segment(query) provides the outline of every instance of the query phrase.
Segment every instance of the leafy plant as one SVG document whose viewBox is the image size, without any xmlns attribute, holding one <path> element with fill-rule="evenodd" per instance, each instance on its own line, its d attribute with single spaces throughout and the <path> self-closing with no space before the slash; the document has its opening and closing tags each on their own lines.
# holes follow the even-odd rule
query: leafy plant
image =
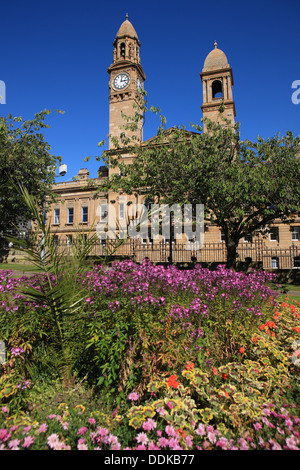
<svg viewBox="0 0 300 470">
<path fill-rule="evenodd" d="M 48 325 L 55 330 L 51 335 L 52 345 L 56 351 L 56 361 L 64 381 L 69 382 L 71 375 L 74 345 L 69 339 L 72 321 L 80 319 L 84 313 L 76 317 L 86 296 L 86 290 L 78 281 L 85 271 L 85 260 L 95 243 L 97 235 L 85 237 L 80 231 L 74 239 L 70 253 L 57 244 L 49 226 L 45 226 L 44 220 L 36 200 L 24 187 L 20 186 L 20 193 L 34 220 L 34 226 L 29 237 L 22 239 L 12 237 L 8 238 L 19 246 L 26 253 L 32 263 L 45 274 L 37 285 L 25 285 L 21 290 L 26 300 L 35 303 L 43 312 L 42 316 L 44 324 Z M 47 331 L 46 336 L 50 336 Z"/>
</svg>

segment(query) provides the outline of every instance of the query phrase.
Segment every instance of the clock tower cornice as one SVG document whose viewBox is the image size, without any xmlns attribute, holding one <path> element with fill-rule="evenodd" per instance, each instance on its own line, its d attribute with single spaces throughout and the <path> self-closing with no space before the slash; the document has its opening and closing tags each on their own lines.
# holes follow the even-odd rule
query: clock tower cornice
<svg viewBox="0 0 300 470">
<path fill-rule="evenodd" d="M 128 61 L 117 62 L 110 65 L 110 67 L 108 67 L 107 71 L 109 74 L 113 71 L 117 71 L 124 70 L 128 68 L 132 68 L 132 67 L 136 68 L 136 69 L 141 76 L 141 77 L 144 81 L 146 78 L 144 71 L 141 65 L 127 60 Z"/>
</svg>

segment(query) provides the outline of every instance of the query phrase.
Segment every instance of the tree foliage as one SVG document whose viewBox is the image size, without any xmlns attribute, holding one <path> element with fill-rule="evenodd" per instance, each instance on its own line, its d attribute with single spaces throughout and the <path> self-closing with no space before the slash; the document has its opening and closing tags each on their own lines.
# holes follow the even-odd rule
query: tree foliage
<svg viewBox="0 0 300 470">
<path fill-rule="evenodd" d="M 14 117 L 10 115 L 6 118 L 0 116 L 0 242 L 4 234 L 12 231 L 22 220 L 26 220 L 30 215 L 29 211 L 20 195 L 17 183 L 21 183 L 23 187 L 28 189 L 32 195 L 36 197 L 39 205 L 41 207 L 46 196 L 51 199 L 52 192 L 51 187 L 54 182 L 56 167 L 61 157 L 55 157 L 50 154 L 50 146 L 44 139 L 43 130 L 49 127 L 45 122 L 46 117 L 51 112 L 46 110 L 34 115 L 34 119 L 28 120 L 24 120 L 20 117 Z"/>
<path fill-rule="evenodd" d="M 232 127 L 227 119 L 222 116 L 221 109 L 219 123 L 210 122 L 207 118 L 207 131 L 203 132 L 201 126 L 193 125 L 193 131 L 188 131 L 183 127 L 166 130 L 160 127 L 156 136 L 143 144 L 124 147 L 120 146 L 114 151 L 104 151 L 104 160 L 109 167 L 120 167 L 120 174 L 113 174 L 101 189 L 126 192 L 128 195 L 137 190 L 148 198 L 164 204 L 177 204 L 194 203 L 203 204 L 205 209 L 205 219 L 218 226 L 223 231 L 227 249 L 227 267 L 235 265 L 238 243 L 244 237 L 258 232 L 266 233 L 276 219 L 284 223 L 291 223 L 296 212 L 300 210 L 300 180 L 299 137 L 295 137 L 290 131 L 284 136 L 276 135 L 266 140 L 259 136 L 256 142 L 240 139 L 239 123 Z M 121 157 L 125 155 L 135 155 L 133 161 L 129 164 Z"/>
</svg>

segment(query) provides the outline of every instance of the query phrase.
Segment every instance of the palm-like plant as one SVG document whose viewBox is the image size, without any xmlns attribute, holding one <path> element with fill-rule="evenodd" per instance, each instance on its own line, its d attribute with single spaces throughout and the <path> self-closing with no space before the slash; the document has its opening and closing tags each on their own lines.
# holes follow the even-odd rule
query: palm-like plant
<svg viewBox="0 0 300 470">
<path fill-rule="evenodd" d="M 74 351 L 74 342 L 68 341 L 73 320 L 77 317 L 81 317 L 79 311 L 86 296 L 85 289 L 79 281 L 86 268 L 85 261 L 97 240 L 97 236 L 90 233 L 85 237 L 82 232 L 78 231 L 73 242 L 67 249 L 59 245 L 51 232 L 50 227 L 45 225 L 44 218 L 40 212 L 40 208 L 35 199 L 25 188 L 20 187 L 20 195 L 33 216 L 33 225 L 29 236 L 24 239 L 9 237 L 8 239 L 20 247 L 27 255 L 31 263 L 35 265 L 45 275 L 37 287 L 27 285 L 21 290 L 28 300 L 44 307 L 45 311 L 45 320 L 54 326 L 55 335 L 53 336 L 58 359 L 58 366 L 65 383 L 69 382 L 72 374 Z"/>
</svg>

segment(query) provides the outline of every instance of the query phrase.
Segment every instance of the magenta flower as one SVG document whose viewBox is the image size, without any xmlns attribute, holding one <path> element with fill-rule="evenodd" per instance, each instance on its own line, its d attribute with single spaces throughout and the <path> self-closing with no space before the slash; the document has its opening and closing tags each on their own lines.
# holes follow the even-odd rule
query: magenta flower
<svg viewBox="0 0 300 470">
<path fill-rule="evenodd" d="M 139 395 L 135 392 L 133 392 L 128 395 L 128 399 L 132 401 L 135 401 L 139 399 Z"/>
<path fill-rule="evenodd" d="M 48 425 L 45 423 L 44 423 L 39 427 L 38 431 L 39 433 L 46 432 L 48 428 Z"/>
<path fill-rule="evenodd" d="M 27 436 L 24 438 L 24 442 L 22 446 L 22 447 L 26 448 L 30 447 L 30 445 L 34 442 L 34 438 L 31 436 Z"/>
<path fill-rule="evenodd" d="M 11 440 L 8 444 L 8 447 L 12 450 L 19 450 L 19 447 L 18 447 L 20 443 L 20 440 L 16 439 Z"/>
<path fill-rule="evenodd" d="M 145 431 L 151 431 L 151 430 L 156 428 L 157 424 L 153 419 L 149 418 L 148 417 L 147 421 L 144 422 L 142 426 Z"/>
<path fill-rule="evenodd" d="M 78 435 L 82 435 L 89 429 L 86 427 L 82 427 L 78 429 L 77 434 Z"/>
</svg>

